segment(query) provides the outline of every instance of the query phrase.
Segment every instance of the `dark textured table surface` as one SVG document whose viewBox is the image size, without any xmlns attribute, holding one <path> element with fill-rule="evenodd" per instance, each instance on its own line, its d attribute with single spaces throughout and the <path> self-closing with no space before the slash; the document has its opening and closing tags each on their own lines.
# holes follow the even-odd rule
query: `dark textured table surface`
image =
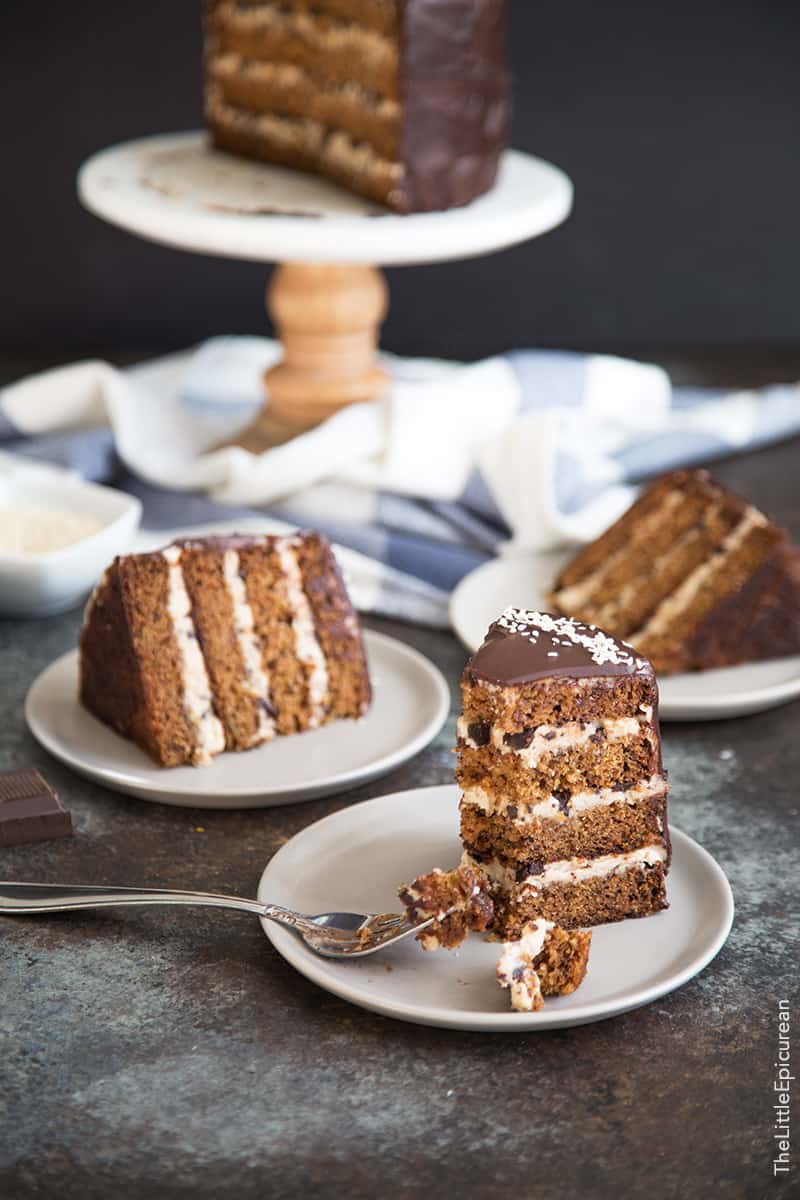
<svg viewBox="0 0 800 1200">
<path fill-rule="evenodd" d="M 797 836 L 800 703 L 740 720 L 663 728 L 673 821 L 711 851 L 731 879 L 737 907 L 733 933 L 719 956 L 696 980 L 650 1006 L 598 1024 L 538 1035 L 461 1033 L 404 1025 L 349 1006 L 298 976 L 271 948 L 254 918 L 211 910 L 119 910 L 101 914 L 0 921 L 0 1195 L 80 1200 L 99 1198 L 417 1197 L 460 1193 L 469 1197 L 773 1197 L 797 1195 L 797 1174 L 773 1178 L 773 1114 L 778 1001 L 797 999 Z M 362 789 L 308 804 L 237 813 L 178 809 L 129 799 L 84 781 L 47 756 L 26 732 L 22 711 L 26 690 L 41 669 L 76 642 L 80 613 L 45 620 L 0 622 L 0 768 L 29 762 L 42 767 L 74 813 L 76 836 L 70 840 L 0 851 L 4 879 L 138 883 L 254 894 L 265 861 L 295 831 L 349 803 L 403 788 L 451 781 L 455 709 L 437 742 L 404 767 Z M 800 535 L 800 440 L 721 464 L 716 472 Z M 369 620 L 422 651 L 444 670 L 454 694 L 466 653 L 452 636 Z M 769 369 L 744 365 L 738 377 L 744 383 L 770 377 Z"/>
</svg>

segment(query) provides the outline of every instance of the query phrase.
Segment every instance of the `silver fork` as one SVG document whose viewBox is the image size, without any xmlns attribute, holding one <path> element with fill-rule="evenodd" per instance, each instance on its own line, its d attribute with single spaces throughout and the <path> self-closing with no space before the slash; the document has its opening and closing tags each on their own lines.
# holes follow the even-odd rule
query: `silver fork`
<svg viewBox="0 0 800 1200">
<path fill-rule="evenodd" d="M 0 884 L 0 915 L 27 915 L 102 908 L 119 905 L 195 905 L 240 910 L 278 923 L 297 933 L 311 950 L 324 957 L 353 959 L 366 956 L 388 947 L 429 926 L 434 918 L 414 926 L 400 914 L 367 914 L 332 912 L 308 916 L 280 906 L 230 895 L 173 890 L 5 882 Z"/>
</svg>

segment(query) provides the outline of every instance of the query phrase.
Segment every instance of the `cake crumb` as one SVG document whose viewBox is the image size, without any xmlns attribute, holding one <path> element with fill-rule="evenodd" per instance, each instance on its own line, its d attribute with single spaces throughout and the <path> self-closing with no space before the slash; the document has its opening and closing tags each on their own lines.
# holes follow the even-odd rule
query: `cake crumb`
<svg viewBox="0 0 800 1200">
<path fill-rule="evenodd" d="M 433 923 L 418 933 L 416 938 L 425 950 L 454 949 L 462 943 L 470 930 L 484 931 L 492 920 L 494 909 L 488 880 L 483 873 L 470 866 L 462 866 L 447 872 L 437 868 L 426 875 L 417 877 L 411 885 L 401 885 L 398 895 L 406 909 L 409 920 L 414 924 L 420 924 L 434 918 Z"/>
<path fill-rule="evenodd" d="M 512 1008 L 516 1011 L 527 1012 L 540 1011 L 544 1006 L 544 995 L 569 995 L 578 988 L 585 977 L 592 934 L 588 931 L 567 931 L 542 918 L 524 925 L 519 940 L 506 942 L 496 970 L 498 984 L 509 989 Z"/>
</svg>

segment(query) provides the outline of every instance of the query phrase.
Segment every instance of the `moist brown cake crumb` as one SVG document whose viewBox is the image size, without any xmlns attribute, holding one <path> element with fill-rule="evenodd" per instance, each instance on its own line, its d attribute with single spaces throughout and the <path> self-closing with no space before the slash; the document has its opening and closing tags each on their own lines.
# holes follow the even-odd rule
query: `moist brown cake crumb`
<svg viewBox="0 0 800 1200">
<path fill-rule="evenodd" d="M 544 1006 L 544 995 L 572 994 L 585 978 L 592 935 L 590 931 L 568 932 L 541 918 L 523 925 L 516 940 L 506 942 L 496 970 L 498 984 L 510 990 L 512 1007 L 517 1011 L 529 1012 L 541 1010 Z"/>
<path fill-rule="evenodd" d="M 534 961 L 534 967 L 539 977 L 543 996 L 572 994 L 581 984 L 586 974 L 592 935 L 591 930 L 576 930 L 568 931 L 555 925 L 546 940 L 543 950 Z"/>
<path fill-rule="evenodd" d="M 667 819 L 665 790 L 661 795 L 640 799 L 634 805 L 624 801 L 596 808 L 568 817 L 564 815 L 529 820 L 523 825 L 516 824 L 512 814 L 524 813 L 524 807 L 515 811 L 513 806 L 490 816 L 481 809 L 465 802 L 461 806 L 461 836 L 465 847 L 473 856 L 496 855 L 506 863 L 521 863 L 534 856 L 546 861 L 620 853 L 652 844 L 662 838 Z"/>
<path fill-rule="evenodd" d="M 470 930 L 485 931 L 492 919 L 493 907 L 488 880 L 479 870 L 466 866 L 462 867 L 446 872 L 436 868 L 430 873 L 416 878 L 411 885 L 402 885 L 397 894 L 407 911 L 408 919 L 416 925 L 436 917 L 432 924 L 417 934 L 417 939 L 426 951 L 440 948 L 453 949 L 462 943 Z"/>
<path fill-rule="evenodd" d="M 649 916 L 667 908 L 664 865 L 659 863 L 640 869 L 629 870 L 617 875 L 587 880 L 578 885 L 552 884 L 537 894 L 528 893 L 523 889 L 500 893 L 494 889 L 492 896 L 495 914 L 492 925 L 493 936 L 506 939 L 518 938 L 524 925 L 531 920 L 543 917 L 569 929 L 615 922 L 629 918 Z"/>
</svg>

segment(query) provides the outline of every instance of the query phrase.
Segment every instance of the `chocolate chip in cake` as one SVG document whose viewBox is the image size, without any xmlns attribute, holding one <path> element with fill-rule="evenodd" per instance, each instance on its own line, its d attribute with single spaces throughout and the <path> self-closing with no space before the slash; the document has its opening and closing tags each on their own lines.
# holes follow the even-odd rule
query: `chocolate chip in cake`
<svg viewBox="0 0 800 1200">
<path fill-rule="evenodd" d="M 507 733 L 504 737 L 504 741 L 505 745 L 514 750 L 524 749 L 531 745 L 535 731 L 533 727 L 529 727 L 517 733 Z"/>
<path fill-rule="evenodd" d="M 544 863 L 538 859 L 532 859 L 519 865 L 516 872 L 516 881 L 520 883 L 530 876 L 537 876 L 543 874 L 544 870 Z"/>
<path fill-rule="evenodd" d="M 517 805 L 513 804 L 509 804 L 506 810 L 507 814 L 510 819 L 515 819 L 518 815 L 518 809 Z"/>
<path fill-rule="evenodd" d="M 554 790 L 552 794 L 554 799 L 557 801 L 560 811 L 566 815 L 568 815 L 569 807 L 569 802 L 571 794 L 569 790 Z"/>
<path fill-rule="evenodd" d="M 489 743 L 491 734 L 491 728 L 489 724 L 485 722 L 470 723 L 467 728 L 468 737 L 476 746 L 481 747 L 485 746 Z"/>
</svg>

